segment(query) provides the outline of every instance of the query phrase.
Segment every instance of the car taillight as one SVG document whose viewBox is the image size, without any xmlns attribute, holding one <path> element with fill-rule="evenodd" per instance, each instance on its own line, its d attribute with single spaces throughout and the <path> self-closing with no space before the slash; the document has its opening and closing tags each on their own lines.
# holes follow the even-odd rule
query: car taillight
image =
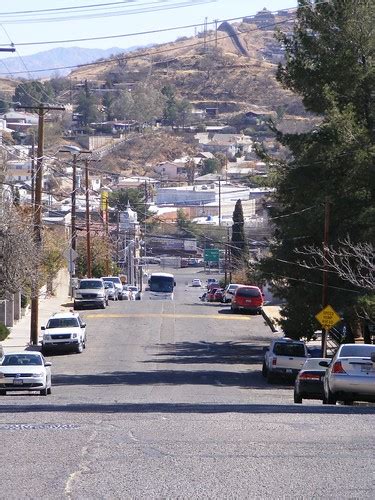
<svg viewBox="0 0 375 500">
<path fill-rule="evenodd" d="M 272 361 L 272 365 L 275 366 L 277 362 L 277 358 L 273 358 Z"/>
<path fill-rule="evenodd" d="M 346 373 L 342 366 L 342 365 L 341 361 L 336 361 L 333 366 L 332 369 L 332 373 Z"/>
<path fill-rule="evenodd" d="M 299 375 L 299 379 L 306 380 L 320 380 L 321 375 L 317 373 L 312 373 L 304 372 Z"/>
</svg>

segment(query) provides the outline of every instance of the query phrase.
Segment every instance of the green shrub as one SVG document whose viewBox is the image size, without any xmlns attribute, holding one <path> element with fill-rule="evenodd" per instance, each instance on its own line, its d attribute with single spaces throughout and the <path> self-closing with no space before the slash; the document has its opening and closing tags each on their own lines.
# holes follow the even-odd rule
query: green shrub
<svg viewBox="0 0 375 500">
<path fill-rule="evenodd" d="M 10 333 L 10 331 L 4 324 L 0 323 L 0 341 L 2 341 L 6 339 Z"/>
</svg>

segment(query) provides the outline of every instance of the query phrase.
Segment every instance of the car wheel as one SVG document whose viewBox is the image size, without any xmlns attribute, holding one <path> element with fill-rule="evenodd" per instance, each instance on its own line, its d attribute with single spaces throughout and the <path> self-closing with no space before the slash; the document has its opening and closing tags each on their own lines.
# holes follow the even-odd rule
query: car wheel
<svg viewBox="0 0 375 500">
<path fill-rule="evenodd" d="M 328 392 L 325 396 L 326 402 L 325 404 L 331 404 L 335 405 L 337 401 L 337 399 L 333 393 L 328 388 Z"/>
<path fill-rule="evenodd" d="M 275 375 L 269 371 L 268 370 L 267 377 L 267 381 L 270 385 L 271 384 L 275 383 Z"/>
<path fill-rule="evenodd" d="M 40 391 L 40 395 L 42 396 L 46 396 L 48 395 L 48 391 L 47 387 L 41 390 Z"/>
<path fill-rule="evenodd" d="M 262 373 L 263 377 L 267 377 L 268 370 L 267 367 L 266 363 L 263 361 L 262 369 Z"/>
<path fill-rule="evenodd" d="M 237 308 L 236 310 L 232 305 L 231 307 L 231 311 L 232 313 L 236 313 L 237 312 Z"/>
<path fill-rule="evenodd" d="M 106 303 L 107 302 L 103 301 L 100 307 L 101 309 L 105 309 L 106 307 Z"/>
<path fill-rule="evenodd" d="M 79 310 L 79 308 L 78 304 L 74 302 L 73 309 L 75 310 Z"/>
<path fill-rule="evenodd" d="M 47 390 L 47 394 L 49 395 L 53 392 L 52 391 L 51 385 Z"/>
<path fill-rule="evenodd" d="M 303 399 L 295 390 L 294 393 L 294 403 L 297 404 L 301 404 L 303 400 Z"/>
<path fill-rule="evenodd" d="M 81 342 L 79 342 L 76 349 L 76 352 L 80 354 L 81 353 L 83 352 L 84 346 L 83 348 L 83 343 Z"/>
<path fill-rule="evenodd" d="M 46 347 L 42 347 L 42 350 L 41 351 L 44 356 L 48 356 L 50 351 Z"/>
<path fill-rule="evenodd" d="M 6 394 L 6 390 L 0 390 L 0 396 L 5 396 Z"/>
</svg>

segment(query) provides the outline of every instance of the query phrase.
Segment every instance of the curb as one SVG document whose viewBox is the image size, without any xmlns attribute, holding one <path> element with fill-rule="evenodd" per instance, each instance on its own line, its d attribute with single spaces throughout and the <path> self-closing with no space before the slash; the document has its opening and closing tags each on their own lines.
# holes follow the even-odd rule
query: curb
<svg viewBox="0 0 375 500">
<path fill-rule="evenodd" d="M 262 307 L 262 309 L 261 312 L 262 316 L 273 333 L 275 333 L 279 331 L 278 328 L 276 328 L 273 321 L 271 317 L 267 315 L 267 314 Z"/>
</svg>

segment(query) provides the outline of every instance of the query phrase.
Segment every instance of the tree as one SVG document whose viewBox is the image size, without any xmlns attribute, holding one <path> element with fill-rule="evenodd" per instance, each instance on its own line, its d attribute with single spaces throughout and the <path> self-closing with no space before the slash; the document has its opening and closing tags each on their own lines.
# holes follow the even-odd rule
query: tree
<svg viewBox="0 0 375 500">
<path fill-rule="evenodd" d="M 365 0 L 334 0 L 322 3 L 300 0 L 295 28 L 291 35 L 277 35 L 285 48 L 286 63 L 279 66 L 277 77 L 283 86 L 300 94 L 307 109 L 321 116 L 321 123 L 309 132 L 301 134 L 283 134 L 274 128 L 277 138 L 289 151 L 289 161 L 279 161 L 269 158 L 276 190 L 272 212 L 276 229 L 274 242 L 271 247 L 271 257 L 264 260 L 261 265 L 263 276 L 274 284 L 274 290 L 285 302 L 281 326 L 289 337 L 311 336 L 318 326 L 313 316 L 322 308 L 321 270 L 315 266 L 311 257 L 305 259 L 309 269 L 300 265 L 296 252 L 307 246 L 320 246 L 323 236 L 325 204 L 329 198 L 331 208 L 329 241 L 335 249 L 348 234 L 353 243 L 368 242 L 374 244 L 375 181 L 373 173 L 374 135 L 374 102 L 371 92 L 375 85 L 375 72 L 373 63 L 375 42 L 372 29 L 375 16 L 375 3 Z M 344 311 L 354 307 L 356 294 L 348 293 L 340 276 L 329 274 L 329 300 L 337 310 Z M 351 291 L 361 291 L 354 286 Z"/>
<path fill-rule="evenodd" d="M 220 160 L 216 158 L 209 158 L 204 160 L 203 159 L 202 165 L 203 163 L 202 171 L 202 175 L 217 173 L 221 173 L 222 167 Z"/>
<path fill-rule="evenodd" d="M 30 286 L 37 277 L 36 271 L 40 258 L 37 246 L 33 239 L 33 231 L 31 221 L 27 214 L 21 214 L 19 210 L 7 202 L 0 201 L 0 298 L 4 298 L 7 292 L 14 293 Z"/>
<path fill-rule="evenodd" d="M 88 125 L 94 122 L 100 121 L 102 117 L 102 114 L 99 109 L 100 101 L 99 96 L 81 91 L 78 97 L 78 101 L 76 111 L 80 118 L 79 120 L 82 125 Z"/>
<path fill-rule="evenodd" d="M 131 93 L 126 90 L 119 92 L 117 96 L 110 102 L 108 110 L 109 118 L 114 119 L 126 120 L 131 119 L 133 111 L 134 105 L 133 99 Z"/>
<path fill-rule="evenodd" d="M 164 100 L 161 92 L 157 89 L 149 82 L 144 82 L 136 86 L 132 92 L 133 104 L 132 115 L 132 119 L 142 124 L 146 123 L 150 124 L 154 122 L 156 118 L 161 118 L 163 114 Z"/>
<path fill-rule="evenodd" d="M 14 102 L 18 102 L 24 106 L 34 106 L 38 103 L 43 102 L 50 102 L 54 100 L 55 94 L 52 86 L 49 81 L 43 83 L 39 81 L 35 80 L 33 81 L 26 81 L 21 83 L 16 87 L 14 96 L 13 98 Z"/>
<path fill-rule="evenodd" d="M 242 203 L 239 198 L 236 203 L 233 215 L 232 235 L 231 242 L 232 247 L 231 250 L 233 259 L 238 262 L 241 261 L 248 261 L 248 250 L 244 230 L 244 217 L 243 212 Z"/>
<path fill-rule="evenodd" d="M 130 204 L 130 208 L 136 212 L 137 212 L 138 222 L 142 223 L 148 218 L 152 215 L 147 208 L 147 205 L 145 199 L 145 193 L 143 188 L 134 188 L 122 189 L 109 193 L 109 205 L 115 208 L 119 211 L 124 211 Z"/>
</svg>

